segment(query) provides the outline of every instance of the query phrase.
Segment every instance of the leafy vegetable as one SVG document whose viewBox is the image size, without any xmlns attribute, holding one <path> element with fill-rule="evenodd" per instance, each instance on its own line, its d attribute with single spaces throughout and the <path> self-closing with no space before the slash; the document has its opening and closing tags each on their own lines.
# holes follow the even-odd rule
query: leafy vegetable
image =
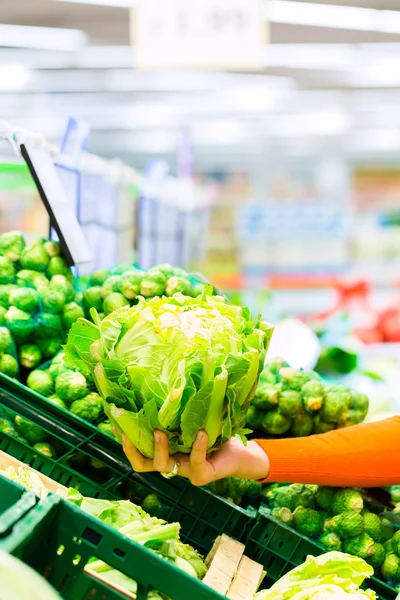
<svg viewBox="0 0 400 600">
<path fill-rule="evenodd" d="M 141 298 L 136 306 L 122 308 L 112 313 L 100 322 L 96 312 L 92 310 L 94 324 L 80 318 L 72 327 L 66 348 L 66 363 L 76 367 L 84 366 L 90 369 L 98 389 L 105 402 L 105 411 L 111 422 L 127 435 L 145 456 L 153 456 L 153 431 L 157 428 L 167 432 L 170 452 L 189 452 L 199 429 L 207 430 L 210 452 L 236 434 L 244 434 L 246 412 L 255 390 L 272 330 L 267 324 L 251 320 L 247 310 L 226 303 L 222 298 L 211 296 L 196 299 L 178 294 L 170 298 L 153 298 L 147 302 Z"/>
</svg>

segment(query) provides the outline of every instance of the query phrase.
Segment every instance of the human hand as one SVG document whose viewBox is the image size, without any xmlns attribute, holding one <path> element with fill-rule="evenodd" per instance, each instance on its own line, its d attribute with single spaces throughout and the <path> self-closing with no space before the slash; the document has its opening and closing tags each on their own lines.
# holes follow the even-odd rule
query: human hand
<svg viewBox="0 0 400 600">
<path fill-rule="evenodd" d="M 207 455 L 207 446 L 208 438 L 206 432 L 200 431 L 197 436 L 190 455 L 179 453 L 169 457 L 168 451 L 168 438 L 163 432 L 154 431 L 154 458 L 150 459 L 143 456 L 123 433 L 123 449 L 134 470 L 140 472 L 158 471 L 162 473 L 170 473 L 177 464 L 178 474 L 190 480 L 193 485 L 203 486 L 213 481 L 228 477 L 238 477 L 257 480 L 264 479 L 269 475 L 269 462 L 266 452 L 255 442 L 249 442 L 246 447 L 238 438 L 233 438 L 225 444 L 219 450 Z"/>
</svg>

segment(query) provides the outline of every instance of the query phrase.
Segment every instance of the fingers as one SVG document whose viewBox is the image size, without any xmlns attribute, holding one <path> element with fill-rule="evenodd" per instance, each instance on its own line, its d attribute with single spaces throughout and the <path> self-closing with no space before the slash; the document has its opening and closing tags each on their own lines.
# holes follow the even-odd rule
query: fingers
<svg viewBox="0 0 400 600">
<path fill-rule="evenodd" d="M 154 438 L 155 442 L 154 447 L 154 459 L 153 461 L 154 469 L 162 473 L 169 473 L 174 468 L 175 462 L 174 458 L 169 456 L 168 445 L 168 437 L 164 433 L 159 431 L 154 431 Z"/>
<path fill-rule="evenodd" d="M 193 484 L 199 486 L 205 485 L 208 481 L 208 468 L 206 454 L 207 450 L 208 436 L 204 431 L 199 431 L 193 445 L 190 457 L 190 479 Z"/>
<path fill-rule="evenodd" d="M 137 472 L 146 472 L 154 470 L 153 460 L 145 457 L 141 454 L 127 437 L 124 433 L 123 435 L 122 433 L 123 449 L 133 469 Z"/>
</svg>

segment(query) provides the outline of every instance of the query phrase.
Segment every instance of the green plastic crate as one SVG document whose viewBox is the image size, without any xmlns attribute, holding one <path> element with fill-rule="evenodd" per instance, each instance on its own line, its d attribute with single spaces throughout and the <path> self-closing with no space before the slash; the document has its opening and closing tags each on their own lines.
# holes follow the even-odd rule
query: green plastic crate
<svg viewBox="0 0 400 600">
<path fill-rule="evenodd" d="M 90 557 L 95 556 L 138 582 L 137 600 L 146 600 L 149 590 L 156 589 L 163 592 L 174 600 L 222 600 L 223 597 L 199 581 L 143 547 L 131 541 L 93 517 L 85 513 L 75 506 L 51 494 L 20 520 L 7 538 L 0 540 L 0 548 L 18 557 L 45 577 L 61 595 L 66 600 L 119 600 L 125 598 L 122 594 L 97 580 L 83 571 Z"/>
<path fill-rule="evenodd" d="M 140 483 L 160 496 L 163 505 L 159 516 L 170 522 L 177 521 L 181 524 L 183 534 L 187 541 L 204 553 L 219 534 L 223 533 L 243 542 L 257 515 L 254 509 L 243 509 L 219 497 L 215 496 L 205 489 L 194 487 L 186 480 L 179 478 L 168 480 L 156 474 L 139 475 L 134 473 L 120 445 L 111 437 L 101 432 L 97 428 L 52 404 L 44 398 L 13 380 L 3 377 L 5 385 L 0 390 L 0 404 L 36 423 L 65 445 L 65 453 L 56 460 L 50 459 L 35 451 L 27 445 L 0 432 L 0 448 L 46 475 L 66 486 L 79 488 L 82 494 L 95 497 L 118 498 L 126 497 L 126 492 L 131 483 Z M 101 462 L 106 466 L 104 479 L 99 482 L 93 479 L 93 473 L 84 472 L 77 466 L 71 467 L 70 458 L 78 451 L 86 456 Z"/>
<path fill-rule="evenodd" d="M 263 565 L 268 574 L 263 583 L 263 587 L 269 587 L 276 581 L 290 570 L 304 562 L 308 555 L 318 556 L 326 551 L 315 542 L 300 534 L 293 529 L 278 521 L 270 516 L 268 509 L 260 507 L 257 520 L 248 536 L 246 544 L 246 555 Z M 399 592 L 384 582 L 376 578 L 367 579 L 366 585 L 375 591 L 382 600 L 393 600 L 397 598 Z"/>
<path fill-rule="evenodd" d="M 16 523 L 36 505 L 37 500 L 35 496 L 32 492 L 25 491 L 22 487 L 7 478 L 0 476 L 0 538 L 9 534 Z"/>
</svg>

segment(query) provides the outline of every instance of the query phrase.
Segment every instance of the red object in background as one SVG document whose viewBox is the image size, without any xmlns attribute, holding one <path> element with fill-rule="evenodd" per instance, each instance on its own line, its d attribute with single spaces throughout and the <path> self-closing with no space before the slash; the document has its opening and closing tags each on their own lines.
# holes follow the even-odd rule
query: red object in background
<svg viewBox="0 0 400 600">
<path fill-rule="evenodd" d="M 397 308 L 393 307 L 384 311 L 380 314 L 380 327 L 383 335 L 384 341 L 394 343 L 400 342 L 400 302 Z"/>
</svg>

